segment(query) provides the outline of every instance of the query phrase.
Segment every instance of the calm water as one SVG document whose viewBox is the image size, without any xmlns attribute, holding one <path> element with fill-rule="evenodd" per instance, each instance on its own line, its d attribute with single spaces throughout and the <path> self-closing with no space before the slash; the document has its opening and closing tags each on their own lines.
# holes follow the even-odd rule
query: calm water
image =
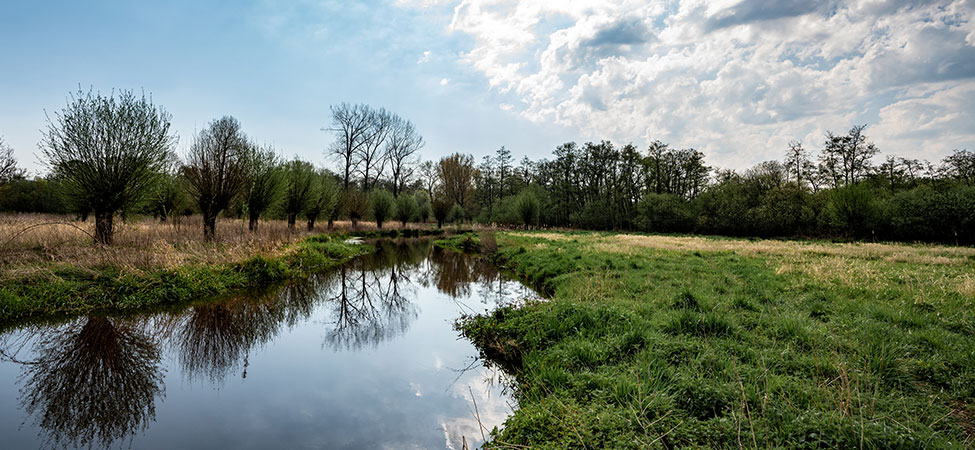
<svg viewBox="0 0 975 450">
<path fill-rule="evenodd" d="M 471 444 L 480 445 L 482 433 L 477 418 L 488 429 L 502 423 L 514 406 L 499 382 L 502 374 L 481 365 L 475 347 L 452 330 L 452 322 L 462 313 L 476 312 L 535 295 L 524 286 L 497 273 L 489 265 L 458 254 L 433 249 L 429 241 L 379 243 L 377 252 L 329 273 L 274 291 L 221 301 L 196 304 L 177 311 L 130 316 L 90 316 L 55 325 L 31 325 L 4 332 L 0 338 L 0 444 L 5 449 L 50 447 L 175 448 L 460 448 L 462 436 Z"/>
</svg>

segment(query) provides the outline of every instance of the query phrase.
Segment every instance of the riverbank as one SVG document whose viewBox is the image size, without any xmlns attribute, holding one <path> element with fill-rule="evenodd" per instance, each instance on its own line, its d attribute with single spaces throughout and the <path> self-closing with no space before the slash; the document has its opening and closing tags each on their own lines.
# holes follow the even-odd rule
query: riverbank
<svg viewBox="0 0 975 450">
<path fill-rule="evenodd" d="M 504 308 L 460 321 L 459 327 L 489 358 L 515 374 L 518 409 L 495 435 L 495 447 L 528 446 L 533 448 L 760 447 L 818 448 L 971 448 L 975 435 L 975 248 L 874 244 L 842 244 L 592 233 L 497 233 L 496 262 L 549 295 L 549 301 Z"/>
<path fill-rule="evenodd" d="M 162 269 L 134 272 L 111 266 L 96 268 L 83 268 L 66 264 L 61 264 L 46 271 L 18 278 L 6 279 L 0 290 L 0 324 L 33 317 L 83 313 L 94 311 L 124 311 L 179 303 L 195 299 L 218 296 L 250 288 L 260 288 L 272 283 L 309 275 L 343 263 L 356 256 L 370 252 L 371 246 L 344 242 L 341 237 L 321 234 L 285 246 L 273 254 L 258 253 L 240 261 L 217 264 L 195 264 Z"/>
</svg>

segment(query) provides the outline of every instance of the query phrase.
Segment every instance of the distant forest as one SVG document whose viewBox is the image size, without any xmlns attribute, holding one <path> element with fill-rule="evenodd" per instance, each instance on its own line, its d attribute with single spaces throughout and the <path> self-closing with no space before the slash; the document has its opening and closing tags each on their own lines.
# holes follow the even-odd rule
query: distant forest
<svg viewBox="0 0 975 450">
<path fill-rule="evenodd" d="M 63 110 L 50 119 L 41 147 L 50 171 L 45 176 L 27 177 L 14 160 L 11 148 L 0 139 L 0 212 L 74 213 L 83 221 L 92 213 L 111 230 L 111 218 L 143 214 L 170 221 L 189 214 L 204 214 L 204 234 L 209 238 L 217 215 L 243 218 L 255 229 L 262 218 L 286 218 L 292 226 L 300 219 L 311 229 L 320 220 L 330 225 L 336 220 L 399 222 L 476 223 L 535 228 L 546 227 L 765 237 L 798 237 L 873 240 L 927 241 L 960 244 L 975 244 L 975 153 L 958 149 L 938 163 L 881 155 L 868 137 L 866 125 L 856 125 L 843 134 L 826 133 L 816 152 L 796 140 L 783 150 L 783 159 L 764 162 L 742 172 L 708 166 L 703 153 L 654 141 L 645 149 L 603 141 L 559 145 L 549 159 L 517 159 L 504 147 L 478 161 L 471 155 L 456 153 L 431 162 L 420 160 L 423 138 L 411 122 L 387 110 L 355 103 L 331 106 L 333 141 L 323 143 L 325 151 L 321 160 L 285 159 L 281 150 L 255 144 L 234 117 L 217 118 L 193 138 L 187 156 L 175 155 L 176 136 L 169 132 L 169 115 L 146 99 L 124 91 L 108 97 L 90 92 L 78 92 Z M 150 140 L 127 139 L 133 135 L 152 136 Z M 125 171 L 139 172 L 128 179 Z"/>
</svg>

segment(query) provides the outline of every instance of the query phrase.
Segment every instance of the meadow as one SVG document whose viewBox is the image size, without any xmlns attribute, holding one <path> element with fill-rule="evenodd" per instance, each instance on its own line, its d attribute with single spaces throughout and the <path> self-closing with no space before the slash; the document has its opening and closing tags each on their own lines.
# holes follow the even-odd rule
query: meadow
<svg viewBox="0 0 975 450">
<path fill-rule="evenodd" d="M 463 318 L 457 326 L 481 348 L 486 358 L 513 373 L 518 409 L 494 435 L 495 448 L 759 448 L 972 448 L 975 439 L 975 248 L 922 245 L 763 240 L 582 232 L 498 232 L 494 261 L 547 295 L 548 300 L 509 306 Z"/>
</svg>

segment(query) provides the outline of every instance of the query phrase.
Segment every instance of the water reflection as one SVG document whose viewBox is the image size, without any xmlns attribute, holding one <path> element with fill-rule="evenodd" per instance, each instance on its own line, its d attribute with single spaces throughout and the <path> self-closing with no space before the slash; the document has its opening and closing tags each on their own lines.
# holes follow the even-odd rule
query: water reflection
<svg viewBox="0 0 975 450">
<path fill-rule="evenodd" d="M 143 323 L 119 321 L 103 317 L 90 317 L 61 328 L 41 331 L 35 342 L 35 359 L 24 364 L 20 402 L 27 414 L 34 417 L 44 440 L 58 446 L 110 446 L 114 441 L 132 436 L 148 427 L 155 417 L 155 400 L 164 393 L 159 346 L 146 330 Z"/>
<path fill-rule="evenodd" d="M 263 294 L 191 305 L 180 311 L 130 317 L 87 317 L 58 326 L 30 326 L 0 336 L 0 376 L 7 367 L 19 367 L 20 406 L 42 439 L 50 445 L 104 447 L 143 434 L 156 419 L 156 399 L 164 396 L 163 376 L 166 367 L 179 372 L 185 380 L 196 380 L 218 389 L 234 376 L 245 382 L 258 349 L 273 346 L 290 329 L 316 329 L 333 355 L 357 355 L 360 349 L 390 348 L 384 356 L 333 359 L 338 364 L 390 365 L 382 373 L 390 379 L 369 384 L 353 388 L 370 390 L 381 401 L 372 407 L 387 411 L 393 401 L 396 407 L 419 408 L 398 397 L 402 385 L 421 397 L 421 378 L 436 387 L 449 365 L 440 359 L 469 360 L 477 352 L 462 342 L 459 355 L 440 347 L 457 341 L 449 323 L 460 312 L 475 312 L 472 300 L 489 306 L 532 295 L 531 291 L 499 274 L 486 262 L 432 247 L 430 241 L 397 241 L 376 242 L 377 252 L 334 270 Z M 448 376 L 424 401 L 455 411 L 437 419 L 450 447 L 455 440 L 479 441 L 481 433 L 472 410 L 474 400 L 480 408 L 481 420 L 494 426 L 501 423 L 510 410 L 503 398 L 490 398 L 494 384 L 478 378 L 480 371 Z M 334 370 L 327 354 L 316 355 L 294 349 L 303 339 L 276 349 L 282 353 L 283 374 L 320 360 L 319 370 Z M 432 356 L 437 363 L 402 380 L 394 376 L 406 363 L 422 367 Z M 422 328 L 408 342 L 397 344 L 423 313 L 428 316 Z M 441 299 L 431 302 L 431 293 L 444 294 L 456 303 L 456 308 Z M 358 437 L 365 446 L 376 437 L 370 431 Z M 416 425 L 404 425 L 400 433 L 420 433 Z M 16 415 L 0 404 L 0 419 Z M 419 409 L 407 416 L 419 421 L 425 412 Z M 261 387 L 273 390 L 276 379 Z M 162 355 L 173 355 L 169 364 Z M 0 385 L 0 393 L 12 387 Z M 298 389 L 317 389 L 312 385 Z"/>
</svg>

